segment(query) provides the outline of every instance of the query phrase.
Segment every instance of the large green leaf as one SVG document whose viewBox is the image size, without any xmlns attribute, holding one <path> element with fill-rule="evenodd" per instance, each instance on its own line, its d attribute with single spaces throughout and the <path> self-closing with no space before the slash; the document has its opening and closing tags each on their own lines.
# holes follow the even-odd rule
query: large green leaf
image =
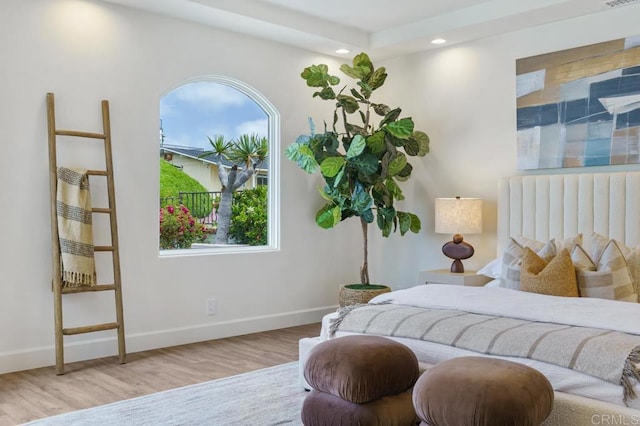
<svg viewBox="0 0 640 426">
<path fill-rule="evenodd" d="M 366 53 L 362 53 L 355 56 L 353 60 L 353 66 L 349 66 L 348 64 L 343 64 L 340 66 L 340 70 L 347 75 L 355 79 L 360 80 L 364 80 L 368 79 L 374 68 L 367 54 Z"/>
<path fill-rule="evenodd" d="M 372 104 L 372 106 L 377 114 L 384 117 L 385 116 L 391 111 L 390 107 L 384 104 Z"/>
<path fill-rule="evenodd" d="M 380 67 L 373 72 L 368 80 L 368 83 L 372 90 L 375 90 L 383 85 L 387 77 L 386 71 L 384 67 Z"/>
<path fill-rule="evenodd" d="M 408 139 L 403 139 L 396 137 L 391 134 L 385 131 L 386 135 L 386 140 L 396 147 L 403 147 L 407 143 Z"/>
<path fill-rule="evenodd" d="M 347 113 L 351 114 L 359 109 L 359 105 L 355 98 L 351 96 L 345 95 L 339 95 L 336 97 L 338 105 L 344 108 Z"/>
<path fill-rule="evenodd" d="M 312 65 L 304 69 L 302 73 L 301 72 L 301 77 L 306 80 L 308 86 L 313 87 L 327 87 L 330 85 L 335 85 L 339 84 L 340 79 L 336 76 L 332 76 L 328 74 L 328 69 L 327 65 L 323 64 L 317 65 Z"/>
<path fill-rule="evenodd" d="M 302 143 L 292 143 L 285 151 L 285 156 L 292 161 L 296 162 L 298 166 L 306 172 L 311 174 L 316 172 L 317 168 L 319 166 L 309 145 Z"/>
<path fill-rule="evenodd" d="M 354 136 L 352 140 L 348 150 L 346 154 L 346 159 L 350 159 L 359 155 L 362 153 L 367 144 L 367 140 L 363 136 L 358 134 Z"/>
<path fill-rule="evenodd" d="M 378 155 L 385 151 L 385 131 L 379 131 L 366 138 L 366 143 L 370 151 L 374 154 Z"/>
<path fill-rule="evenodd" d="M 409 213 L 398 211 L 397 214 L 399 227 L 401 235 L 401 236 L 405 236 L 403 235 L 410 230 L 411 224 L 411 217 Z"/>
<path fill-rule="evenodd" d="M 391 205 L 393 200 L 391 195 L 386 185 L 382 182 L 377 182 L 374 186 L 372 190 L 372 194 L 374 201 L 377 206 L 384 206 Z"/>
<path fill-rule="evenodd" d="M 377 209 L 377 224 L 382 233 L 383 237 L 388 237 L 392 231 L 396 220 L 396 210 L 392 207 L 383 207 Z"/>
<path fill-rule="evenodd" d="M 317 212 L 315 220 L 318 225 L 319 226 L 325 229 L 328 229 L 333 227 L 340 222 L 341 218 L 341 208 L 332 204 L 327 204 L 321 209 Z"/>
<path fill-rule="evenodd" d="M 417 142 L 419 147 L 418 151 L 416 155 L 421 157 L 426 155 L 429 151 L 429 146 L 430 140 L 429 136 L 425 133 L 421 131 L 414 131 L 409 139 Z"/>
<path fill-rule="evenodd" d="M 361 87 L 361 92 L 365 99 L 369 99 L 371 95 L 373 90 L 372 89 L 366 82 L 360 81 L 356 84 Z"/>
<path fill-rule="evenodd" d="M 397 200 L 401 201 L 405 198 L 403 194 L 401 189 L 392 178 L 387 178 L 385 182 L 386 187 L 391 195 Z"/>
<path fill-rule="evenodd" d="M 370 208 L 362 213 L 360 216 L 364 221 L 368 223 L 372 223 L 374 221 L 374 217 L 373 210 Z"/>
<path fill-rule="evenodd" d="M 326 185 L 323 191 L 326 196 L 330 198 L 328 200 L 334 205 L 338 205 L 342 208 L 345 204 L 346 198 L 339 190 L 330 185 Z M 350 195 L 350 194 L 347 190 L 347 194 Z"/>
<path fill-rule="evenodd" d="M 321 172 L 323 176 L 330 177 L 335 177 L 339 172 L 346 162 L 345 158 L 340 156 L 336 157 L 332 156 L 324 159 L 320 165 Z"/>
<path fill-rule="evenodd" d="M 364 99 L 360 93 L 356 90 L 353 88 L 351 88 L 350 91 L 352 95 L 356 98 L 360 100 L 364 100 Z"/>
<path fill-rule="evenodd" d="M 404 212 L 398 211 L 397 214 L 401 236 L 403 236 L 406 232 L 410 231 L 414 233 L 418 233 L 421 228 L 421 223 L 419 218 L 414 214 L 408 212 Z"/>
<path fill-rule="evenodd" d="M 363 67 L 352 67 L 346 64 L 342 64 L 340 67 L 341 71 L 348 76 L 358 80 L 364 79 L 366 75 L 370 73 L 370 69 Z"/>
<path fill-rule="evenodd" d="M 406 154 L 410 156 L 415 156 L 418 154 L 420 147 L 418 142 L 414 139 L 410 137 L 406 142 L 403 147 Z"/>
<path fill-rule="evenodd" d="M 326 87 L 321 90 L 321 91 L 317 92 L 314 92 L 313 97 L 317 97 L 318 96 L 322 99 L 326 100 L 335 99 L 336 97 L 334 90 L 330 87 Z"/>
<path fill-rule="evenodd" d="M 407 158 L 403 153 L 399 153 L 389 162 L 388 171 L 388 176 L 392 177 L 398 174 L 403 170 L 407 163 Z"/>
<path fill-rule="evenodd" d="M 338 155 L 338 151 L 339 143 L 336 133 L 324 133 L 322 134 L 317 134 L 310 140 L 309 144 L 313 152 L 317 155 L 319 151 L 326 150 L 327 153 L 334 155 Z"/>
<path fill-rule="evenodd" d="M 361 52 L 353 58 L 353 63 L 354 67 L 366 67 L 373 71 L 374 70 L 374 66 L 371 61 L 369 57 L 366 53 L 362 52 Z"/>
<path fill-rule="evenodd" d="M 361 173 L 366 176 L 372 175 L 376 173 L 378 169 L 378 158 L 374 155 L 366 152 L 358 156 L 350 159 L 349 162 L 351 164 Z"/>
<path fill-rule="evenodd" d="M 409 213 L 411 220 L 410 230 L 414 233 L 418 233 L 420 231 L 421 227 L 421 222 L 418 216 L 414 215 L 416 214 Z"/>
<path fill-rule="evenodd" d="M 384 127 L 383 126 L 396 120 L 399 116 L 401 112 L 401 108 L 396 108 L 394 109 L 389 111 L 381 121 L 380 123 L 380 127 Z"/>
<path fill-rule="evenodd" d="M 410 176 L 413 168 L 411 164 L 407 162 L 405 166 L 395 177 L 396 180 L 403 182 L 407 180 Z"/>
<path fill-rule="evenodd" d="M 352 195 L 351 208 L 357 212 L 360 216 L 364 211 L 370 210 L 373 204 L 373 200 L 370 194 L 362 189 L 361 185 L 357 186 Z"/>
<path fill-rule="evenodd" d="M 412 134 L 414 129 L 414 124 L 411 118 L 404 118 L 397 121 L 390 122 L 386 127 L 387 131 L 396 138 L 405 139 L 409 138 Z"/>
</svg>

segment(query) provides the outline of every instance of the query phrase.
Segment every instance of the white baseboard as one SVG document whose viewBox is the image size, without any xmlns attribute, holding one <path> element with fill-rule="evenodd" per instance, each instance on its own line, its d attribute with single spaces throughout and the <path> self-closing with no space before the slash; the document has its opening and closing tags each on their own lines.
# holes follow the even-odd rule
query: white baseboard
<svg viewBox="0 0 640 426">
<path fill-rule="evenodd" d="M 184 327 L 160 330 L 142 333 L 126 334 L 126 344 L 128 353 L 186 344 L 210 340 L 319 322 L 323 316 L 336 310 L 338 306 L 327 306 L 317 308 L 210 323 Z M 0 353 L 0 374 L 55 365 L 55 347 L 51 345 L 22 350 Z M 113 336 L 76 342 L 65 343 L 65 363 L 87 360 L 117 355 L 117 340 L 115 334 Z"/>
</svg>

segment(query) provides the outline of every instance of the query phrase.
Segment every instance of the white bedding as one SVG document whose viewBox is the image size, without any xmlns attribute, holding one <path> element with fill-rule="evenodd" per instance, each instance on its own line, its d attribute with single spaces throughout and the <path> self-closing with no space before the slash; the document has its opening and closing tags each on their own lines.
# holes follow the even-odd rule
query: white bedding
<svg viewBox="0 0 640 426">
<path fill-rule="evenodd" d="M 457 309 L 475 313 L 504 316 L 522 319 L 608 329 L 640 335 L 640 304 L 589 298 L 566 298 L 529 293 L 500 288 L 466 287 L 429 284 L 376 296 L 371 303 L 386 302 L 413 306 L 446 309 Z M 529 359 L 504 357 L 504 358 L 530 366 L 542 372 L 551 382 L 555 390 L 611 403 L 622 405 L 622 386 L 612 384 L 591 376 L 557 366 Z M 434 343 L 402 338 L 393 338 L 412 348 L 421 362 L 432 364 L 455 357 L 480 354 L 474 352 Z M 329 320 L 337 315 L 332 313 L 324 318 L 321 336 L 326 339 L 328 335 Z M 638 397 L 627 402 L 630 407 L 640 409 L 640 387 L 637 383 L 635 387 Z M 351 333 L 337 332 L 337 337 Z"/>
</svg>

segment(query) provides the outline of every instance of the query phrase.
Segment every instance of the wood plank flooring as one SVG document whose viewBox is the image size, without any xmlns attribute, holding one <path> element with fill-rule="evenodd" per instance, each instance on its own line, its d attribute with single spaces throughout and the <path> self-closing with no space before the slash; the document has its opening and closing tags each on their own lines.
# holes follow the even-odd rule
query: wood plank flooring
<svg viewBox="0 0 640 426">
<path fill-rule="evenodd" d="M 169 389 L 224 377 L 298 360 L 298 342 L 300 338 L 320 335 L 320 323 L 295 327 L 149 351 L 127 354 L 127 364 L 119 365 L 116 356 L 95 360 L 66 364 L 64 376 L 56 376 L 54 366 L 0 375 L 0 426 L 13 425 L 57 414 L 100 405 Z"/>
</svg>

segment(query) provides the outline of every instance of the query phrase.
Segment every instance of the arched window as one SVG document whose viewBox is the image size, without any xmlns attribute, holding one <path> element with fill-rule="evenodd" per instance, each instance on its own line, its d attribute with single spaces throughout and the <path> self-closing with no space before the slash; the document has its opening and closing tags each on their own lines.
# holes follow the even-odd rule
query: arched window
<svg viewBox="0 0 640 426">
<path fill-rule="evenodd" d="M 243 82 L 223 76 L 207 76 L 189 80 L 168 91 L 160 100 L 159 159 L 160 165 L 159 224 L 159 247 L 161 255 L 219 253 L 271 250 L 279 248 L 279 115 L 275 108 L 262 94 Z"/>
</svg>

